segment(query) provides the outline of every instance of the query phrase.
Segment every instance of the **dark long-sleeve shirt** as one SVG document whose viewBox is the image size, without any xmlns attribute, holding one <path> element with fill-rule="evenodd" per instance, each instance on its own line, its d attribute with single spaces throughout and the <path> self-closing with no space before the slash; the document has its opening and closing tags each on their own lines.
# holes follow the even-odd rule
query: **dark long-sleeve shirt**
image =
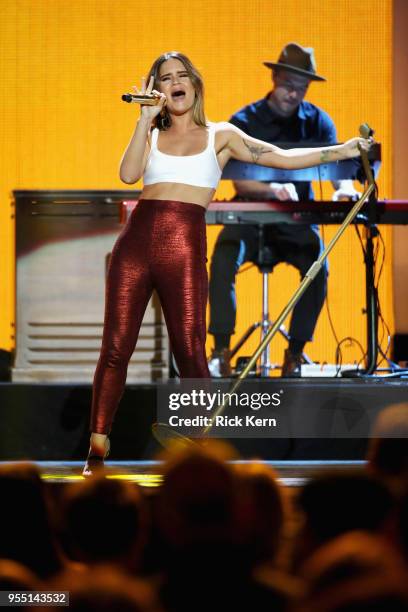
<svg viewBox="0 0 408 612">
<path fill-rule="evenodd" d="M 269 94 L 263 98 L 244 107 L 232 116 L 229 121 L 241 129 L 250 136 L 280 146 L 280 143 L 299 143 L 303 146 L 329 145 L 336 144 L 337 140 L 335 125 L 327 113 L 313 104 L 305 101 L 301 102 L 296 112 L 288 118 L 278 116 L 270 107 L 267 101 Z M 310 182 L 294 182 L 300 200 L 312 200 L 314 196 Z"/>
</svg>

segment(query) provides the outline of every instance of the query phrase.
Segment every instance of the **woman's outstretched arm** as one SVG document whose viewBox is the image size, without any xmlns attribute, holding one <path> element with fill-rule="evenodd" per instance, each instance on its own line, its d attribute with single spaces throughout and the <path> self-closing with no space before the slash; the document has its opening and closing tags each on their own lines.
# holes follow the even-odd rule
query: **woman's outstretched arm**
<svg viewBox="0 0 408 612">
<path fill-rule="evenodd" d="M 255 163 L 263 166 L 287 169 L 296 169 L 314 166 L 325 163 L 356 157 L 360 155 L 359 145 L 363 150 L 369 150 L 372 141 L 359 137 L 354 138 L 343 144 L 312 148 L 297 148 L 285 150 L 258 139 L 253 138 L 232 124 L 224 123 L 221 129 L 224 134 L 226 146 L 230 153 L 230 158 L 245 162 Z"/>
</svg>

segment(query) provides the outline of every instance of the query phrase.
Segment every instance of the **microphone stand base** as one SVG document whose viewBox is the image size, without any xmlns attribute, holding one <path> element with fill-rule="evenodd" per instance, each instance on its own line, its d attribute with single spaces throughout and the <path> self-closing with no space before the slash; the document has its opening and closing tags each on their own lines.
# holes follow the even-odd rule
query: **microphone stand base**
<svg viewBox="0 0 408 612">
<path fill-rule="evenodd" d="M 373 376 L 370 374 L 365 370 L 345 370 L 341 372 L 341 377 L 348 378 L 361 378 Z"/>
<path fill-rule="evenodd" d="M 164 423 L 154 423 L 152 427 L 152 432 L 157 441 L 165 448 L 174 450 L 175 449 L 195 449 L 202 448 L 203 442 L 202 440 L 201 443 L 179 433 L 168 425 Z"/>
</svg>

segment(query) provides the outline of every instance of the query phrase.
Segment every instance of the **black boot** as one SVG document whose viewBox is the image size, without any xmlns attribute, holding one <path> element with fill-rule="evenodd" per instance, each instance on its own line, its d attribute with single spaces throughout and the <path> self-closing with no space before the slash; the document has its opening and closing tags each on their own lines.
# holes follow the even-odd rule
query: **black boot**
<svg viewBox="0 0 408 612">
<path fill-rule="evenodd" d="M 288 378 L 301 378 L 301 373 L 302 353 L 293 353 L 288 349 L 286 349 L 284 355 L 284 361 L 282 367 L 281 377 Z"/>
</svg>

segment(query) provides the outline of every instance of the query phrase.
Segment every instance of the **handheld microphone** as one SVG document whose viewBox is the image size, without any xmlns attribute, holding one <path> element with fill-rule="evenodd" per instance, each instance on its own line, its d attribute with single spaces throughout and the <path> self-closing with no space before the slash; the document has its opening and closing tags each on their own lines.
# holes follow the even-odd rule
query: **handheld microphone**
<svg viewBox="0 0 408 612">
<path fill-rule="evenodd" d="M 121 96 L 122 100 L 128 103 L 136 103 L 144 105 L 157 105 L 161 98 L 156 94 L 140 94 L 126 93 Z"/>
<path fill-rule="evenodd" d="M 367 139 L 373 137 L 374 133 L 375 133 L 373 129 L 366 123 L 360 125 L 359 130 L 362 137 Z"/>
</svg>

